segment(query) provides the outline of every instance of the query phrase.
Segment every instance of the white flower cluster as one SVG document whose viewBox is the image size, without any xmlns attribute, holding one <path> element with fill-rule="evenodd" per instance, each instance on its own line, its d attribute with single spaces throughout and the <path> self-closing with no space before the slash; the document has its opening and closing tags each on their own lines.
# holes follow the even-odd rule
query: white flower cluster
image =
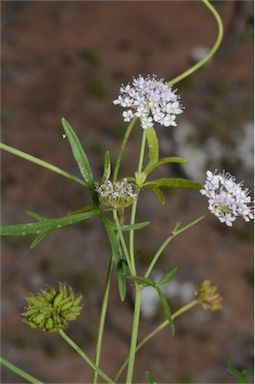
<svg viewBox="0 0 255 384">
<path fill-rule="evenodd" d="M 120 94 L 117 99 L 112 102 L 116 105 L 120 105 L 128 110 L 123 112 L 124 121 L 128 122 L 135 116 L 141 118 L 142 128 L 145 129 L 153 127 L 153 121 L 167 127 L 177 125 L 175 121 L 177 115 L 182 113 L 182 107 L 179 102 L 179 96 L 164 81 L 164 79 L 157 79 L 155 75 L 151 76 L 149 75 L 145 78 L 139 75 L 139 77 L 133 79 L 132 84 L 122 85 L 120 89 Z"/>
<path fill-rule="evenodd" d="M 109 206 L 115 209 L 123 208 L 128 206 L 134 202 L 137 198 L 137 194 L 136 187 L 133 183 L 129 183 L 126 178 L 121 181 L 115 182 L 108 181 L 96 186 L 96 191 L 98 194 L 99 200 Z"/>
<path fill-rule="evenodd" d="M 247 188 L 242 188 L 242 183 L 236 183 L 235 178 L 228 173 L 217 174 L 207 170 L 207 178 L 203 189 L 199 190 L 202 194 L 209 198 L 209 209 L 214 215 L 218 217 L 220 221 L 228 226 L 232 226 L 232 222 L 240 215 L 245 221 L 249 221 L 254 218 L 253 209 L 251 206 L 252 201 Z"/>
</svg>

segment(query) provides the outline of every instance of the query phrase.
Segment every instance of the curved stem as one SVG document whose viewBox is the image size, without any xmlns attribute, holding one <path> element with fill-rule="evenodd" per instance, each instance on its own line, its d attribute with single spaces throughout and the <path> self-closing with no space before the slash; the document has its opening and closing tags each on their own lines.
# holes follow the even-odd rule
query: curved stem
<svg viewBox="0 0 255 384">
<path fill-rule="evenodd" d="M 109 378 L 90 358 L 84 353 L 81 349 L 72 339 L 67 336 L 63 330 L 60 330 L 59 333 L 62 338 L 82 357 L 98 374 L 99 375 L 108 383 L 110 384 L 114 384 L 114 381 Z"/>
<path fill-rule="evenodd" d="M 76 183 L 86 187 L 86 182 L 81 179 L 77 177 L 72 175 L 58 167 L 52 164 L 33 156 L 17 149 L 2 143 L 0 143 L 0 149 L 1 149 L 12 154 L 29 161 L 40 166 L 58 174 L 67 178 L 72 181 L 76 182 Z"/>
<path fill-rule="evenodd" d="M 30 383 L 35 384 L 43 384 L 42 382 L 26 372 L 21 369 L 17 367 L 13 364 L 7 360 L 2 357 L 0 357 L 0 364 L 7 368 L 18 376 L 26 380 Z"/>
<path fill-rule="evenodd" d="M 104 293 L 101 310 L 99 323 L 97 339 L 96 348 L 96 354 L 95 363 L 98 367 L 100 363 L 100 361 L 103 335 L 104 331 L 105 322 L 107 309 L 109 301 L 109 297 L 111 281 L 113 268 L 113 257 L 111 256 L 109 263 L 107 275 L 105 283 Z M 93 384 L 96 384 L 97 382 L 98 377 L 98 373 L 94 370 L 93 377 Z"/>
<path fill-rule="evenodd" d="M 137 345 L 136 352 L 141 349 L 143 345 L 147 343 L 149 340 L 163 329 L 169 325 L 169 324 L 168 320 L 166 320 L 163 322 L 157 327 L 142 339 L 140 343 Z M 186 312 L 197 304 L 199 304 L 200 303 L 196 300 L 193 301 L 185 305 L 175 312 L 172 316 L 173 320 L 185 312 Z M 124 370 L 128 364 L 129 358 L 127 358 L 122 365 L 118 371 L 114 379 L 115 383 L 117 381 Z"/>
<path fill-rule="evenodd" d="M 136 121 L 137 121 L 137 117 L 134 117 L 130 122 L 126 130 L 121 146 L 120 151 L 117 158 L 114 169 L 113 176 L 113 181 L 116 181 L 118 177 L 118 173 L 119 171 L 120 165 L 124 152 L 126 146 L 132 130 L 134 126 Z"/>
<path fill-rule="evenodd" d="M 207 62 L 211 59 L 218 49 L 221 43 L 223 36 L 223 24 L 220 16 L 216 10 L 211 3 L 207 0 L 202 0 L 205 5 L 213 15 L 215 18 L 217 23 L 218 31 L 217 37 L 215 42 L 213 46 L 209 52 L 204 58 L 184 72 L 168 82 L 168 85 L 171 86 L 177 83 L 190 75 L 201 67 Z"/>
<path fill-rule="evenodd" d="M 150 274 L 154 267 L 160 256 L 167 246 L 171 241 L 174 238 L 186 230 L 190 228 L 194 225 L 198 223 L 208 216 L 210 213 L 211 212 L 207 212 L 191 222 L 185 226 L 177 230 L 174 230 L 166 239 L 162 244 L 156 253 L 151 262 L 144 276 L 145 277 L 147 278 Z"/>
</svg>

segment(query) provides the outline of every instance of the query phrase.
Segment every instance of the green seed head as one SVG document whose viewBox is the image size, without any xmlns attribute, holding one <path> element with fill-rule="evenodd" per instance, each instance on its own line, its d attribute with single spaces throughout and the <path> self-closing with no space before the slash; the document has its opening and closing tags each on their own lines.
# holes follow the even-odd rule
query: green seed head
<svg viewBox="0 0 255 384">
<path fill-rule="evenodd" d="M 75 297 L 75 296 L 71 287 L 67 288 L 63 283 L 59 283 L 58 289 L 50 287 L 38 294 L 30 296 L 26 298 L 28 305 L 22 314 L 24 323 L 33 328 L 40 328 L 45 331 L 50 332 L 56 332 L 67 327 L 69 322 L 76 319 L 79 315 L 82 307 L 79 305 L 82 298 L 81 295 Z"/>
<path fill-rule="evenodd" d="M 221 303 L 222 299 L 217 290 L 217 287 L 212 285 L 210 281 L 206 280 L 205 280 L 200 283 L 200 284 L 196 292 L 196 297 L 197 299 L 201 304 L 204 309 L 210 309 L 213 311 L 223 308 L 222 307 Z"/>
</svg>

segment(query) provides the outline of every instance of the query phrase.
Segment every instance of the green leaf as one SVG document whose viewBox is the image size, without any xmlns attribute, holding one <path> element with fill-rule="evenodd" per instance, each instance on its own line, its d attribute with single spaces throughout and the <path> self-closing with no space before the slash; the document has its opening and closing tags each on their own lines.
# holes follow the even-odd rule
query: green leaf
<svg viewBox="0 0 255 384">
<path fill-rule="evenodd" d="M 33 248 L 49 233 L 55 230 L 68 225 L 78 222 L 82 221 L 88 218 L 99 214 L 101 210 L 94 208 L 86 212 L 78 214 L 69 215 L 57 218 L 48 218 L 40 215 L 34 212 L 28 211 L 27 213 L 34 218 L 38 220 L 37 222 L 28 223 L 24 224 L 8 225 L 4 225 L 0 226 L 0 235 L 5 236 L 18 236 L 31 235 L 35 234 L 36 237 L 30 246 Z"/>
<path fill-rule="evenodd" d="M 110 155 L 109 151 L 106 151 L 104 159 L 104 170 L 103 175 L 101 181 L 101 183 L 107 182 L 109 180 L 111 173 L 111 166 Z"/>
<path fill-rule="evenodd" d="M 175 276 L 177 271 L 177 268 L 176 267 L 174 268 L 170 271 L 168 272 L 158 281 L 157 282 L 158 285 L 163 285 L 170 282 Z"/>
<path fill-rule="evenodd" d="M 104 225 L 110 242 L 113 258 L 115 265 L 116 266 L 117 266 L 119 261 L 120 261 L 121 255 L 120 247 L 118 238 L 116 232 L 115 227 L 111 221 L 111 220 L 108 219 L 105 214 L 101 212 L 100 217 Z"/>
<path fill-rule="evenodd" d="M 146 371 L 146 377 L 149 384 L 157 384 L 156 380 L 153 376 L 149 371 Z"/>
<path fill-rule="evenodd" d="M 188 188 L 201 189 L 202 185 L 199 183 L 191 179 L 177 178 L 161 178 L 159 179 L 155 179 L 145 183 L 144 186 L 145 187 L 157 186 L 158 187 L 169 187 Z"/>
<path fill-rule="evenodd" d="M 151 286 L 155 288 L 156 288 L 156 283 L 152 280 L 148 278 L 146 278 L 142 276 L 130 276 L 131 279 L 140 283 L 146 286 Z"/>
<path fill-rule="evenodd" d="M 154 169 L 163 164 L 170 163 L 179 163 L 187 165 L 190 165 L 190 162 L 180 157 L 167 157 L 160 159 L 160 160 L 153 164 L 150 164 L 150 163 L 145 167 L 144 172 L 147 174 L 151 173 Z"/>
<path fill-rule="evenodd" d="M 230 360 L 227 364 L 227 371 L 234 376 L 237 381 L 241 384 L 247 384 L 248 382 L 247 371 L 245 370 L 240 371 L 240 370 L 235 367 L 231 361 Z"/>
<path fill-rule="evenodd" d="M 120 297 L 122 302 L 124 302 L 126 295 L 126 274 L 128 270 L 127 262 L 123 259 L 121 259 L 118 263 L 116 268 L 117 274 L 117 278 L 119 290 Z"/>
<path fill-rule="evenodd" d="M 96 195 L 94 183 L 92 171 L 87 157 L 83 149 L 79 139 L 78 137 L 68 122 L 63 118 L 62 119 L 62 124 L 65 132 L 70 144 L 72 151 L 74 157 L 79 167 L 81 173 L 90 191 L 93 201 L 93 202 L 97 203 L 97 195 Z"/>
<path fill-rule="evenodd" d="M 35 164 L 47 169 L 73 181 L 83 186 L 86 186 L 85 182 L 81 179 L 68 173 L 60 168 L 56 166 L 41 159 L 35 157 L 31 155 L 12 147 L 2 143 L 0 143 L 0 149 L 1 149 L 12 154 L 21 158 L 29 161 Z"/>
<path fill-rule="evenodd" d="M 39 221 L 43 220 L 47 220 L 47 218 L 46 217 L 41 215 L 36 212 L 32 211 L 25 211 L 27 215 Z"/>
<path fill-rule="evenodd" d="M 146 129 L 146 136 L 149 152 L 149 162 L 145 168 L 150 167 L 157 163 L 159 158 L 159 145 L 156 132 L 154 128 L 153 127 L 151 128 Z"/>
<path fill-rule="evenodd" d="M 155 194 L 158 199 L 160 203 L 160 204 L 165 205 L 165 199 L 164 195 L 160 189 L 160 188 L 156 186 L 157 185 L 151 186 L 149 184 L 148 188 Z"/>
<path fill-rule="evenodd" d="M 174 335 L 175 331 L 175 329 L 174 325 L 170 308 L 166 298 L 165 297 L 163 293 L 160 289 L 160 288 L 156 286 L 155 289 L 157 290 L 162 307 L 164 314 L 169 323 L 170 329 L 173 335 Z"/>
<path fill-rule="evenodd" d="M 136 223 L 137 224 L 126 225 L 122 225 L 121 228 L 122 231 L 139 230 L 143 228 L 144 228 L 150 224 L 149 220 L 144 222 Z"/>
</svg>

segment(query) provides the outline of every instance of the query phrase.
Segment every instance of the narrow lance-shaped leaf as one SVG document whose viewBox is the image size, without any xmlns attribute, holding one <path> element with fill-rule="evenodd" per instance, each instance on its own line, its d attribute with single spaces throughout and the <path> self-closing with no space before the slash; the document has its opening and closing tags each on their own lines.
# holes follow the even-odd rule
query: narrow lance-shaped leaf
<svg viewBox="0 0 255 384">
<path fill-rule="evenodd" d="M 151 186 L 153 185 L 148 185 L 148 188 L 155 194 L 158 199 L 160 203 L 160 204 L 165 205 L 165 199 L 164 195 L 160 189 L 160 188 L 155 185 Z"/>
<path fill-rule="evenodd" d="M 146 371 L 146 377 L 149 384 L 157 384 L 156 380 L 153 376 L 149 371 Z"/>
<path fill-rule="evenodd" d="M 74 157 L 79 167 L 81 173 L 89 189 L 94 203 L 97 203 L 97 195 L 95 191 L 95 189 L 92 171 L 87 157 L 83 149 L 79 139 L 77 135 L 68 122 L 63 118 L 62 119 L 62 124 L 66 135 L 69 141 L 72 151 Z"/>
<path fill-rule="evenodd" d="M 120 297 L 122 302 L 125 300 L 126 294 L 126 274 L 128 270 L 127 262 L 123 259 L 121 259 L 118 263 L 116 268 L 118 284 Z"/>
<path fill-rule="evenodd" d="M 109 151 L 106 151 L 104 159 L 104 170 L 103 175 L 101 181 L 101 183 L 107 182 L 109 180 L 111 173 L 111 166 L 110 155 Z"/>
<path fill-rule="evenodd" d="M 190 162 L 180 157 L 167 157 L 160 159 L 160 160 L 153 164 L 149 164 L 145 167 L 144 172 L 147 174 L 151 173 L 154 169 L 161 165 L 169 163 L 180 163 L 186 165 L 190 165 Z"/>
<path fill-rule="evenodd" d="M 177 178 L 159 178 L 161 179 L 156 179 L 149 181 L 144 184 L 144 187 L 149 187 L 153 186 L 162 187 L 169 187 L 186 188 L 190 188 L 199 189 L 203 188 L 201 184 L 191 179 Z"/>
<path fill-rule="evenodd" d="M 170 308 L 166 298 L 165 297 L 163 293 L 160 289 L 159 287 L 155 287 L 158 293 L 159 297 L 162 307 L 164 314 L 169 323 L 170 329 L 173 335 L 174 335 L 175 331 L 175 329 L 174 325 Z"/>
<path fill-rule="evenodd" d="M 159 156 L 159 145 L 156 132 L 154 128 L 152 127 L 153 128 L 148 128 L 146 131 L 146 136 L 149 152 L 149 162 L 146 168 L 149 167 L 153 166 L 154 164 L 158 162 Z"/>
<path fill-rule="evenodd" d="M 157 282 L 158 285 L 163 285 L 168 283 L 175 277 L 177 270 L 176 266 L 175 268 L 174 268 L 170 271 L 168 272 L 158 281 Z"/>
</svg>

